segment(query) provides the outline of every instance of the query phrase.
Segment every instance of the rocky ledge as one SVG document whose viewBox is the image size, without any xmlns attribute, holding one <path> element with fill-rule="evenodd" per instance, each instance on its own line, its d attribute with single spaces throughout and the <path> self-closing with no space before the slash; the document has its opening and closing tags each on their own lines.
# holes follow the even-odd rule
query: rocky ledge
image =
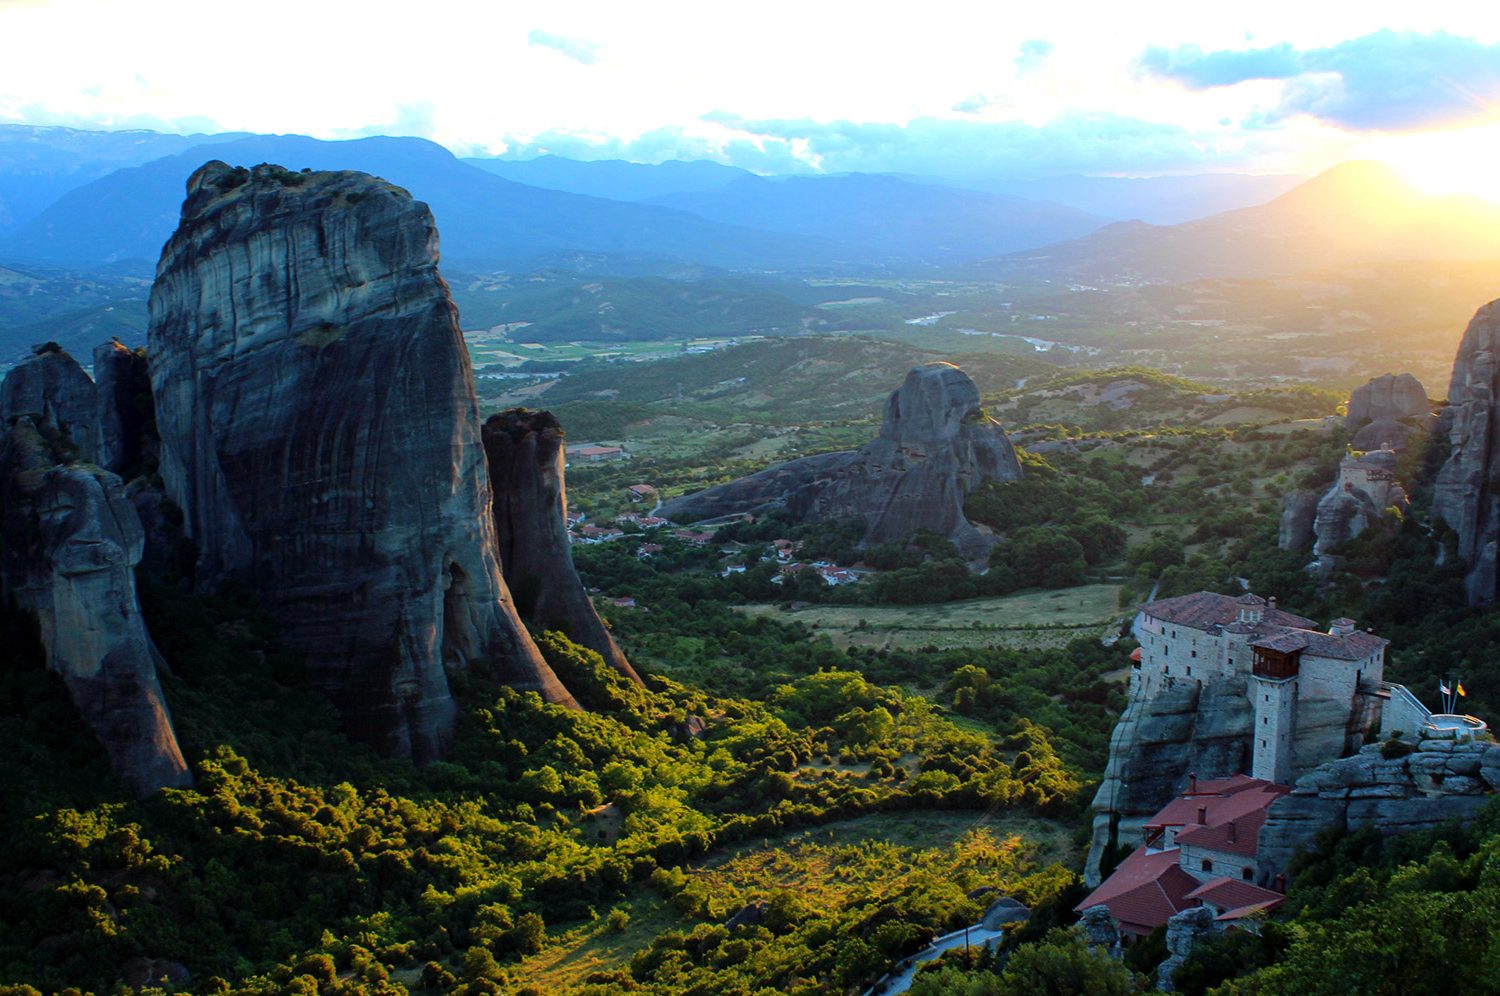
<svg viewBox="0 0 1500 996">
<path fill-rule="evenodd" d="M 1350 829 L 1372 825 L 1385 834 L 1432 829 L 1448 821 L 1470 819 L 1500 791 L 1500 746 L 1492 742 L 1460 742 L 1433 739 L 1405 745 L 1393 751 L 1384 744 L 1367 744 L 1356 755 L 1319 766 L 1296 782 L 1292 792 L 1273 804 L 1259 837 L 1258 861 L 1267 869 L 1284 869 L 1294 853 L 1309 846 L 1317 833 L 1327 829 Z"/>
</svg>

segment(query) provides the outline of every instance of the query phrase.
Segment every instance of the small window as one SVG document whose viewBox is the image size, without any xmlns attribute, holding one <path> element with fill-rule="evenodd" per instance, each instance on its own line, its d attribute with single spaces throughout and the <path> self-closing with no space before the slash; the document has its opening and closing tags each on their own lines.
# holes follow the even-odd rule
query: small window
<svg viewBox="0 0 1500 996">
<path fill-rule="evenodd" d="M 1205 857 L 1201 862 L 1201 871 L 1208 872 L 1212 871 L 1212 861 Z"/>
<path fill-rule="evenodd" d="M 1260 744 L 1261 748 L 1266 748 L 1268 742 L 1264 739 L 1261 739 Z"/>
<path fill-rule="evenodd" d="M 1264 725 L 1268 725 L 1269 719 L 1268 717 L 1263 717 L 1262 721 Z"/>
<path fill-rule="evenodd" d="M 1170 664 L 1164 666 L 1164 674 L 1170 675 Z"/>
<path fill-rule="evenodd" d="M 1242 868 L 1242 879 L 1246 881 L 1252 880 L 1253 876 L 1253 869 L 1249 867 Z"/>
<path fill-rule="evenodd" d="M 1192 658 L 1196 658 L 1198 656 L 1196 650 L 1192 650 L 1191 652 L 1190 650 L 1190 655 Z"/>
<path fill-rule="evenodd" d="M 1228 658 L 1228 665 L 1232 668 L 1234 665 L 1234 660 L 1231 656 L 1231 658 Z"/>
<path fill-rule="evenodd" d="M 1186 667 L 1186 675 L 1191 677 L 1192 673 L 1192 669 L 1190 665 Z"/>
<path fill-rule="evenodd" d="M 1264 696 L 1266 702 L 1269 702 L 1269 693 Z"/>
</svg>

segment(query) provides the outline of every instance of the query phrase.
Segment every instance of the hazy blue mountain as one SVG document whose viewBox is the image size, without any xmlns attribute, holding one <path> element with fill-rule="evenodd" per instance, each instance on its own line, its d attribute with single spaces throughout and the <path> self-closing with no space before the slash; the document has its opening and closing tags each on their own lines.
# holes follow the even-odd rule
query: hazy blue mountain
<svg viewBox="0 0 1500 996">
<path fill-rule="evenodd" d="M 1051 201 L 1098 215 L 1118 219 L 1133 219 L 1159 225 L 1175 224 L 1228 211 L 1266 203 L 1309 179 L 1303 175 L 1198 174 L 1142 178 L 1069 176 L 1036 179 L 978 178 L 951 179 L 953 185 L 994 193 Z"/>
<path fill-rule="evenodd" d="M 909 181 L 889 175 L 852 174 L 836 176 L 767 178 L 747 174 L 719 190 L 669 195 L 653 199 L 650 203 L 686 210 L 718 222 L 825 239 L 858 247 L 891 260 L 951 262 L 978 258 L 1080 236 L 1101 226 L 1107 220 L 1061 205 Z"/>
<path fill-rule="evenodd" d="M 116 335 L 131 346 L 143 345 L 146 322 L 146 300 L 150 286 L 150 270 L 107 269 L 87 270 L 41 266 L 0 267 L 0 365 L 15 362 L 29 354 L 29 347 L 48 341 L 57 341 L 85 363 L 96 345 Z"/>
<path fill-rule="evenodd" d="M 154 260 L 175 225 L 187 177 L 206 160 L 219 159 L 240 166 L 270 161 L 294 169 L 359 169 L 404 186 L 431 206 L 441 232 L 445 258 L 486 263 L 512 263 L 552 254 L 580 252 L 629 255 L 743 268 L 809 265 L 856 256 L 856 252 L 810 238 L 733 227 L 662 206 L 628 203 L 533 187 L 509 181 L 462 162 L 441 146 L 421 139 L 377 137 L 344 142 L 327 142 L 299 136 L 259 136 L 218 145 L 206 145 L 142 165 L 121 169 L 67 193 L 31 222 L 0 240 L 0 259 L 74 264 L 131 259 Z"/>
<path fill-rule="evenodd" d="M 464 162 L 507 179 L 537 187 L 626 201 L 639 201 L 676 193 L 704 192 L 721 189 L 739 178 L 752 175 L 742 169 L 709 161 L 669 161 L 656 165 L 636 163 L 620 160 L 579 161 L 557 156 L 548 155 L 529 160 L 519 161 L 490 158 L 466 158 Z"/>
<path fill-rule="evenodd" d="M 1133 220 L 1108 226 L 1081 238 L 983 263 L 978 269 L 999 279 L 1036 279 L 1090 283 L 1177 283 L 1206 278 L 1275 276 L 1346 264 L 1403 261 L 1455 261 L 1500 260 L 1500 206 L 1473 197 L 1435 197 L 1416 191 L 1383 163 L 1349 162 L 1337 166 L 1265 204 L 1170 226 L 1156 226 Z"/>
<path fill-rule="evenodd" d="M 143 130 L 109 132 L 25 125 L 0 125 L 0 234 L 13 230 L 36 216 L 65 193 L 118 168 L 135 165 L 180 152 L 199 145 L 229 141 L 246 136 L 242 133 L 214 135 L 175 135 Z"/>
</svg>

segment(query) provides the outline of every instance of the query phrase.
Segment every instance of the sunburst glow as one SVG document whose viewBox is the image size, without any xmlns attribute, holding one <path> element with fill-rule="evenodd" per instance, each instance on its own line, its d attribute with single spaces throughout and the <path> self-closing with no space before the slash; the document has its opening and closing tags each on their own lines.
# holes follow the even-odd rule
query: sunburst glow
<svg viewBox="0 0 1500 996">
<path fill-rule="evenodd" d="M 1453 194 L 1477 196 L 1500 204 L 1500 123 L 1460 130 L 1384 138 L 1372 141 L 1369 156 L 1387 162 L 1421 190 L 1431 194 Z"/>
</svg>

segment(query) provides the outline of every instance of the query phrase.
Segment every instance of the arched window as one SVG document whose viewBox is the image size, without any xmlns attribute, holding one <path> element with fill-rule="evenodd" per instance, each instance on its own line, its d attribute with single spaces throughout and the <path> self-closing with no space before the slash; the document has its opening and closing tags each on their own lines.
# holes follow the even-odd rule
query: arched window
<svg viewBox="0 0 1500 996">
<path fill-rule="evenodd" d="M 1212 871 L 1212 861 L 1205 857 L 1201 862 L 1201 871 L 1208 872 Z"/>
</svg>

